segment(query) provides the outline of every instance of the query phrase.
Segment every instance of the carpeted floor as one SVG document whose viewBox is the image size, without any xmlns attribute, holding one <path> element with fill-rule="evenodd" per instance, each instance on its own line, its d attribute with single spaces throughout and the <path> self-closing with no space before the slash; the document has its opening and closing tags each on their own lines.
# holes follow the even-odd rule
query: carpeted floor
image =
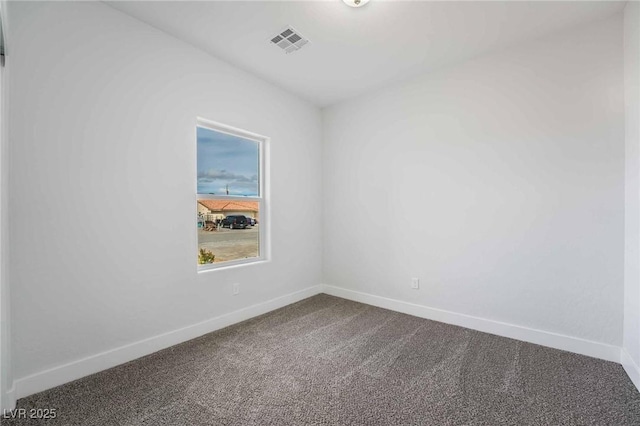
<svg viewBox="0 0 640 426">
<path fill-rule="evenodd" d="M 44 424 L 49 425 L 299 425 L 320 424 L 345 425 L 640 425 L 640 396 L 620 365 L 410 316 L 325 295 L 319 295 L 262 316 L 54 389 L 19 400 L 17 408 L 56 408 L 57 418 L 52 420 L 3 420 L 2 425 Z"/>
</svg>

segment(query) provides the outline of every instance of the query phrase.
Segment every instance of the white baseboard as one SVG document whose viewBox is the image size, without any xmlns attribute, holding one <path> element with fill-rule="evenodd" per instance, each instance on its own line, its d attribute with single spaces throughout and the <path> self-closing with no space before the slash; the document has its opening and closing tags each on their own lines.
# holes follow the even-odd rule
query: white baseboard
<svg viewBox="0 0 640 426">
<path fill-rule="evenodd" d="M 322 292 L 322 285 L 317 285 L 303 290 L 285 295 L 195 324 L 94 355 L 27 376 L 14 381 L 15 397 L 22 398 L 83 377 L 96 373 L 203 335 L 288 305 L 312 296 Z"/>
<path fill-rule="evenodd" d="M 626 372 L 638 390 L 640 391 L 640 367 L 636 364 L 632 358 L 623 347 L 621 350 L 621 363 Z"/>
<path fill-rule="evenodd" d="M 0 407 L 0 419 L 3 413 L 14 410 L 16 406 L 16 399 L 17 401 L 15 390 L 15 386 L 10 389 L 6 391 L 2 398 L 2 407 Z"/>
<path fill-rule="evenodd" d="M 589 356 L 613 362 L 620 363 L 620 347 L 546 331 L 486 319 L 411 303 L 403 301 L 355 291 L 329 285 L 323 285 L 323 292 L 335 296 L 379 307 L 419 317 L 437 321 L 527 342 Z"/>
<path fill-rule="evenodd" d="M 4 395 L 3 404 L 8 409 L 13 409 L 17 399 L 96 373 L 234 324 L 288 305 L 323 292 L 335 296 L 415 316 L 464 327 L 480 331 L 616 362 L 621 362 L 634 384 L 640 389 L 640 370 L 626 352 L 615 346 L 568 336 L 438 309 L 328 285 L 318 285 L 263 302 L 189 326 L 84 358 L 15 380 L 13 388 Z"/>
</svg>

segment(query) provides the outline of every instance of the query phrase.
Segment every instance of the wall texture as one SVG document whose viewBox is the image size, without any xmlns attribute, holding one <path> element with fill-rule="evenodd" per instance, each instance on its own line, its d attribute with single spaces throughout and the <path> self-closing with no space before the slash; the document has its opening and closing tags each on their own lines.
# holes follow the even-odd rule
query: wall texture
<svg viewBox="0 0 640 426">
<path fill-rule="evenodd" d="M 625 101 L 626 120 L 625 125 L 626 155 L 625 174 L 626 178 L 625 195 L 625 277 L 624 302 L 624 331 L 623 348 L 634 363 L 636 385 L 640 385 L 640 209 L 639 205 L 640 197 L 640 2 L 629 2 L 625 8 L 624 17 L 624 55 Z"/>
<path fill-rule="evenodd" d="M 7 73 L 5 67 L 0 67 L 0 411 L 6 409 L 13 408 L 15 401 L 15 397 L 13 393 L 13 378 L 11 364 L 11 353 L 10 302 L 10 297 L 8 277 L 9 263 L 9 250 L 8 195 L 8 172 L 9 168 L 7 130 L 7 93 L 6 89 Z M 6 8 L 6 1 L 2 0 L 0 4 L 0 13 L 2 17 L 3 30 L 5 34 L 7 29 Z"/>
<path fill-rule="evenodd" d="M 10 3 L 11 34 L 10 193 L 14 373 L 17 380 L 38 372 L 319 284 L 321 277 L 321 115 L 318 109 L 260 80 L 98 2 L 24 3 Z M 271 262 L 198 274 L 196 268 L 195 190 L 196 186 L 195 125 L 198 116 L 271 137 Z M 232 296 L 231 283 L 241 283 L 240 295 Z"/>
<path fill-rule="evenodd" d="M 622 20 L 619 16 L 484 57 L 324 110 L 324 282 L 338 287 L 478 317 L 618 346 L 622 343 L 624 228 L 624 127 Z M 420 277 L 421 289 L 411 290 L 409 277 Z"/>
</svg>

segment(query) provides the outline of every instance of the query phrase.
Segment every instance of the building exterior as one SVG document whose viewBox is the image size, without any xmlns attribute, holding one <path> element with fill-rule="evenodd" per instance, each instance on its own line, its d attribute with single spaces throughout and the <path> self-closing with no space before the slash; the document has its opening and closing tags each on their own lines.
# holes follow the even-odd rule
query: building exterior
<svg viewBox="0 0 640 426">
<path fill-rule="evenodd" d="M 253 218 L 259 221 L 259 207 L 258 202 L 252 201 L 238 201 L 216 200 L 198 200 L 198 216 L 202 218 L 206 221 L 215 221 L 223 218 L 229 215 L 242 215 Z"/>
</svg>

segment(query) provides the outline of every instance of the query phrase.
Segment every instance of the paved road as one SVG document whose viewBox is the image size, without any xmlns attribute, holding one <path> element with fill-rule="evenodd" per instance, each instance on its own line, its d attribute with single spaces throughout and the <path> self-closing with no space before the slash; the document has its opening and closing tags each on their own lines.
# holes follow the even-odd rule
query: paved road
<svg viewBox="0 0 640 426">
<path fill-rule="evenodd" d="M 258 226 L 256 226 L 243 229 L 235 229 L 231 230 L 227 228 L 224 228 L 219 231 L 205 231 L 199 230 L 198 233 L 199 243 L 216 243 L 257 241 L 258 235 Z"/>
<path fill-rule="evenodd" d="M 215 262 L 257 257 L 259 250 L 259 225 L 245 229 L 234 229 L 232 230 L 225 228 L 218 231 L 208 231 L 198 230 L 198 238 L 199 248 L 204 248 L 211 251 L 215 254 Z"/>
</svg>

